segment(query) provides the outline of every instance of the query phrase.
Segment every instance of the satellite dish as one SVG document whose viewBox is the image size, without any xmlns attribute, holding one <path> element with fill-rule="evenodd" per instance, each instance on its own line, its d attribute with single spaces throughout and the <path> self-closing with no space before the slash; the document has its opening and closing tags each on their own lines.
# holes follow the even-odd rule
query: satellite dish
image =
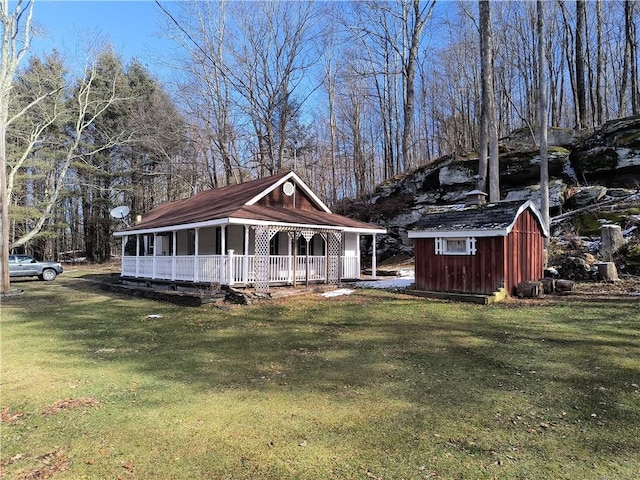
<svg viewBox="0 0 640 480">
<path fill-rule="evenodd" d="M 128 206 L 124 205 L 113 208 L 110 212 L 111 217 L 121 220 L 128 228 L 129 224 L 126 222 L 125 218 L 129 213 L 130 212 L 130 208 Z"/>
<path fill-rule="evenodd" d="M 285 182 L 283 185 L 283 191 L 285 195 L 290 196 L 294 194 L 295 188 L 294 184 L 291 182 Z"/>
</svg>

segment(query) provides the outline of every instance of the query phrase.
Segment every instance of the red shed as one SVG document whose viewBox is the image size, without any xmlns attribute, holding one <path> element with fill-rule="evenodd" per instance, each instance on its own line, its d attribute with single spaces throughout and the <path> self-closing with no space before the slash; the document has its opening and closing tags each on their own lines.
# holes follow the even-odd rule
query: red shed
<svg viewBox="0 0 640 480">
<path fill-rule="evenodd" d="M 516 286 L 522 281 L 537 281 L 543 277 L 544 259 L 544 238 L 550 236 L 539 211 L 530 200 L 525 203 L 500 202 L 479 205 L 455 205 L 444 207 L 424 216 L 409 233 L 409 238 L 413 239 L 415 260 L 415 288 L 422 291 L 445 292 L 490 295 L 504 288 L 507 294 L 513 294 Z"/>
</svg>

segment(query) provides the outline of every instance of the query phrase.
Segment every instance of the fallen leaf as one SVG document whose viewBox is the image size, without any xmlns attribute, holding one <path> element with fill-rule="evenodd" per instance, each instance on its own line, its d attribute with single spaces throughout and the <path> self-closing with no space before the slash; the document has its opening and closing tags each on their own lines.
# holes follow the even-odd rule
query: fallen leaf
<svg viewBox="0 0 640 480">
<path fill-rule="evenodd" d="M 90 406 L 92 407 L 96 407 L 100 406 L 100 402 L 96 399 L 92 397 L 83 397 L 75 399 L 70 398 L 56 402 L 41 413 L 46 416 L 55 414 L 63 410 L 74 408 Z"/>
<path fill-rule="evenodd" d="M 5 423 L 12 425 L 16 425 L 22 418 L 27 416 L 26 412 L 9 413 L 9 407 L 4 407 L 0 412 L 0 422 Z"/>
</svg>

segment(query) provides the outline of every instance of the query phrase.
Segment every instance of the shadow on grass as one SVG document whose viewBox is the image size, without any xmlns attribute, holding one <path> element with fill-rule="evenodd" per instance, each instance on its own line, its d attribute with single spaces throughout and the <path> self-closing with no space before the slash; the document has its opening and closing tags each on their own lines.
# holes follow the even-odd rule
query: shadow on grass
<svg viewBox="0 0 640 480">
<path fill-rule="evenodd" d="M 359 291 L 354 296 L 328 300 L 304 297 L 224 310 L 215 307 L 187 308 L 151 302 L 98 291 L 97 287 L 81 280 L 66 281 L 33 289 L 26 298 L 14 300 L 29 312 L 18 321 L 31 324 L 35 335 L 56 333 L 64 343 L 67 355 L 99 364 L 116 364 L 135 372 L 186 385 L 202 392 L 236 390 L 276 391 L 286 393 L 320 393 L 347 403 L 363 389 L 373 389 L 381 399 L 395 399 L 407 405 L 380 422 L 412 425 L 412 429 L 436 431 L 448 422 L 468 422 L 478 428 L 535 434 L 579 435 L 586 450 L 618 455 L 640 451 L 637 429 L 640 422 L 638 399 L 632 395 L 640 379 L 639 363 L 640 345 L 637 303 L 544 305 L 517 308 L 462 305 L 397 296 L 375 291 Z M 447 439 L 449 447 L 489 455 L 491 449 L 464 438 Z M 388 438 L 389 443 L 397 442 L 405 447 L 406 439 Z M 146 318 L 155 313 L 162 318 Z"/>
</svg>

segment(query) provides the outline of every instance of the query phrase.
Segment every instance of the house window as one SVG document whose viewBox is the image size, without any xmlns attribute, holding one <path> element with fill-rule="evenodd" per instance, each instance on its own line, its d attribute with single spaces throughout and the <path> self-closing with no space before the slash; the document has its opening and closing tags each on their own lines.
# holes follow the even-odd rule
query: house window
<svg viewBox="0 0 640 480">
<path fill-rule="evenodd" d="M 435 255 L 476 255 L 476 240 L 474 237 L 448 238 L 440 237 L 442 238 L 435 238 Z"/>
</svg>

